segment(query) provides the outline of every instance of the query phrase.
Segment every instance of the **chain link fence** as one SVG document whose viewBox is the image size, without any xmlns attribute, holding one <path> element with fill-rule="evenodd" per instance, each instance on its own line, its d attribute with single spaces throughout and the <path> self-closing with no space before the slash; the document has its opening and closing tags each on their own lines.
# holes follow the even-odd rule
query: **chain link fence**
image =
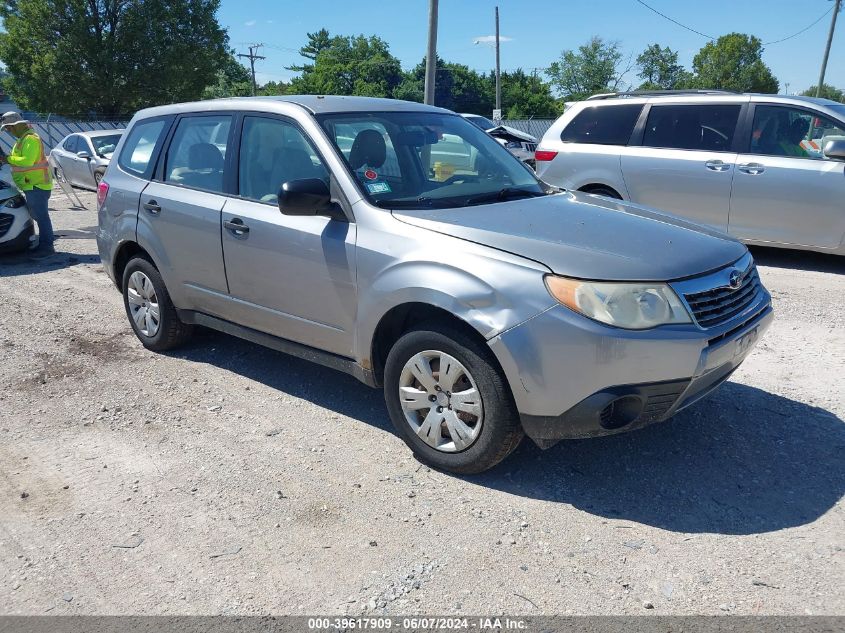
<svg viewBox="0 0 845 633">
<path fill-rule="evenodd" d="M 100 130 L 123 129 L 128 123 L 130 118 L 79 120 L 54 119 L 49 117 L 28 118 L 27 119 L 41 138 L 45 146 L 45 154 L 57 146 L 67 135 L 75 133 Z M 5 153 L 9 153 L 15 141 L 11 135 L 3 132 L 0 136 L 0 148 Z"/>
</svg>

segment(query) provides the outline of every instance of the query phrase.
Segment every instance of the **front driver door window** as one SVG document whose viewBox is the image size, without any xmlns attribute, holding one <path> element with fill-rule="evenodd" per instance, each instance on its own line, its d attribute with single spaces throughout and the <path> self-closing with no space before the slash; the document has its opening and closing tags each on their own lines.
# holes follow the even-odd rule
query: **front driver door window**
<svg viewBox="0 0 845 633">
<path fill-rule="evenodd" d="M 227 310 L 239 322 L 258 330 L 348 357 L 352 357 L 352 333 L 357 302 L 355 279 L 355 224 L 322 216 L 290 216 L 282 214 L 277 205 L 277 192 L 283 183 L 300 179 L 319 178 L 330 184 L 330 175 L 314 145 L 298 125 L 288 119 L 247 114 L 244 118 L 238 161 L 238 197 L 228 199 L 223 211 L 223 250 L 230 293 L 232 300 Z"/>
<path fill-rule="evenodd" d="M 823 153 L 824 144 L 831 139 L 845 139 L 845 122 L 833 119 L 806 108 L 758 104 L 754 108 L 753 122 L 748 140 L 748 152 L 738 156 L 731 198 L 729 233 L 743 239 L 782 244 L 837 248 L 845 237 L 845 216 L 842 212 L 842 202 L 845 198 L 845 162 L 826 158 Z"/>
</svg>

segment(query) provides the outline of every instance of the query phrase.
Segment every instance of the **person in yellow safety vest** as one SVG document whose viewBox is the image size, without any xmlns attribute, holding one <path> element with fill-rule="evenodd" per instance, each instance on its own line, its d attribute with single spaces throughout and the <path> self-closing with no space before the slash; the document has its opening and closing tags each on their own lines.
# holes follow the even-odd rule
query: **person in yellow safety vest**
<svg viewBox="0 0 845 633">
<path fill-rule="evenodd" d="M 0 158 L 0 163 L 5 162 L 10 165 L 14 182 L 24 193 L 29 211 L 38 226 L 39 242 L 36 257 L 50 256 L 54 253 L 54 235 L 48 209 L 48 203 L 52 190 L 52 176 L 45 152 L 42 140 L 25 119 L 18 112 L 7 112 L 0 117 L 0 130 L 8 131 L 16 140 L 10 154 Z"/>
</svg>

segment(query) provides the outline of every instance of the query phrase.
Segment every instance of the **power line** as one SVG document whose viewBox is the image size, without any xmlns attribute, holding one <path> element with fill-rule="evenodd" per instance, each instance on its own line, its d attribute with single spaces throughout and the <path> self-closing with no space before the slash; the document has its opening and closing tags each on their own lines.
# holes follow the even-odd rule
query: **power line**
<svg viewBox="0 0 845 633">
<path fill-rule="evenodd" d="M 712 40 L 716 39 L 714 37 L 707 35 L 688 26 L 662 13 L 642 0 L 634 0 L 648 9 L 667 20 L 685 29 L 708 39 Z"/>
<path fill-rule="evenodd" d="M 763 43 L 764 46 L 778 43 L 786 41 L 795 37 L 805 32 L 814 26 L 827 16 L 834 7 L 831 7 L 821 15 L 821 16 L 808 26 L 801 30 L 787 37 L 781 39 Z"/>
</svg>

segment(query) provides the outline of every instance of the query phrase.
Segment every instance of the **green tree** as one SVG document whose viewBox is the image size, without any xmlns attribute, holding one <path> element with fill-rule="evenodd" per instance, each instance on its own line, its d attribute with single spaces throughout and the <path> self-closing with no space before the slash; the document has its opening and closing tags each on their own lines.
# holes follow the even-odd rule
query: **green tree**
<svg viewBox="0 0 845 633">
<path fill-rule="evenodd" d="M 680 83 L 686 79 L 686 73 L 682 65 L 678 64 L 678 53 L 667 47 L 662 48 L 657 44 L 651 44 L 636 59 L 636 63 L 639 69 L 638 77 L 646 81 L 638 88 L 644 90 L 669 90 L 676 89 Z"/>
<path fill-rule="evenodd" d="M 258 89 L 258 94 L 264 96 L 276 96 L 288 94 L 290 91 L 290 84 L 282 81 L 269 81 Z"/>
<path fill-rule="evenodd" d="M 557 100 L 552 93 L 552 85 L 536 74 L 527 74 L 521 68 L 511 72 L 502 72 L 501 77 L 501 101 L 504 119 L 540 118 L 555 118 L 562 113 L 562 103 Z M 495 74 L 491 72 L 487 77 L 491 103 L 495 101 Z M 491 111 L 482 112 L 486 116 L 490 116 Z"/>
<path fill-rule="evenodd" d="M 331 37 L 329 45 L 318 51 L 313 64 L 303 66 L 302 74 L 291 81 L 291 92 L 301 94 L 328 94 L 390 97 L 403 78 L 400 61 L 390 53 L 387 43 L 377 36 L 367 37 L 360 35 L 351 37 L 339 36 Z"/>
<path fill-rule="evenodd" d="M 778 93 L 779 83 L 762 59 L 763 46 L 759 38 L 739 33 L 732 33 L 721 37 L 715 42 L 708 42 L 693 59 L 693 69 L 695 73 L 694 85 L 699 88 L 731 90 L 741 92 Z"/>
<path fill-rule="evenodd" d="M 213 84 L 206 87 L 203 93 L 203 98 L 207 99 L 227 97 L 250 96 L 252 87 L 250 71 L 241 64 L 234 55 L 234 51 L 230 51 L 221 69 L 217 71 L 216 80 Z"/>
<path fill-rule="evenodd" d="M 458 112 L 484 114 L 488 116 L 492 112 L 493 97 L 490 93 L 484 76 L 464 65 L 445 61 L 437 57 L 434 105 Z M 424 97 L 425 57 L 421 62 L 405 75 L 404 79 L 394 92 L 394 98 L 423 102 Z"/>
<path fill-rule="evenodd" d="M 6 87 L 13 99 L 24 109 L 65 114 L 94 113 L 105 115 L 124 115 L 146 106 L 200 98 L 206 87 L 216 82 L 218 70 L 226 66 L 227 34 L 217 21 L 218 0 L 0 0 L 0 14 L 5 32 L 0 33 L 0 57 L 11 76 L 6 82 Z"/>
<path fill-rule="evenodd" d="M 327 29 L 324 28 L 314 33 L 306 33 L 308 41 L 306 45 L 300 48 L 299 53 L 301 56 L 314 62 L 321 51 L 330 47 L 333 43 L 333 39 Z M 296 65 L 286 68 L 289 70 L 300 72 L 313 69 L 313 63 L 302 65 Z"/>
<path fill-rule="evenodd" d="M 840 102 L 845 103 L 845 90 L 839 89 L 831 85 L 824 83 L 818 97 Z M 800 94 L 802 95 L 815 97 L 817 86 L 812 86 Z"/>
<path fill-rule="evenodd" d="M 596 93 L 616 91 L 621 84 L 625 71 L 621 66 L 623 56 L 618 42 L 606 42 L 600 37 L 594 36 L 589 42 L 579 47 L 577 51 L 567 50 L 562 52 L 560 60 L 553 62 L 546 71 L 553 85 L 566 100 L 574 100 L 583 99 Z"/>
</svg>

